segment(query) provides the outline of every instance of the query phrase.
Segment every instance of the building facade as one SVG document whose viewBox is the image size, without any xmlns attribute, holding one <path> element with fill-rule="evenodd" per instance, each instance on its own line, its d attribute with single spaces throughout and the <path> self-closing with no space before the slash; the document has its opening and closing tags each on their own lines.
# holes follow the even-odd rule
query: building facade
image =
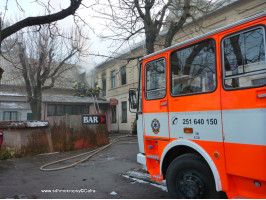
<svg viewBox="0 0 266 200">
<path fill-rule="evenodd" d="M 134 49 L 120 56 L 115 59 L 111 59 L 96 66 L 90 78 L 94 87 L 98 86 L 103 89 L 102 93 L 102 97 L 108 101 L 115 99 L 118 102 L 109 109 L 109 114 L 111 123 L 110 127 L 111 131 L 127 132 L 131 132 L 133 123 L 135 119 L 136 115 L 129 111 L 128 94 L 129 88 L 137 88 L 138 84 L 138 78 L 139 74 L 138 69 L 138 59 L 129 59 L 136 57 L 140 58 L 145 55 L 145 48 L 143 43 Z M 266 10 L 266 0 L 237 0 L 229 3 L 215 11 L 199 18 L 198 17 L 197 23 L 190 22 L 186 23 L 182 31 L 179 31 L 174 38 L 172 44 L 176 44 L 189 39 L 203 34 L 232 23 L 259 13 Z M 163 32 L 157 42 L 158 45 L 155 48 L 156 51 L 160 50 L 164 39 L 164 35 Z"/>
<path fill-rule="evenodd" d="M 96 68 L 94 72 L 94 76 L 91 77 L 92 81 L 92 86 L 94 87 L 98 86 L 102 89 L 101 98 L 105 99 L 110 102 L 108 112 L 108 121 L 110 121 L 110 127 L 111 131 L 115 132 L 126 133 L 131 133 L 132 129 L 132 125 L 135 119 L 135 114 L 129 111 L 128 96 L 128 92 L 129 88 L 137 88 L 138 84 L 138 58 L 131 61 L 127 60 L 131 57 L 128 56 L 141 57 L 145 54 L 145 49 L 141 46 L 131 51 L 130 55 L 123 55 L 118 59 L 111 60 L 100 65 Z"/>
</svg>

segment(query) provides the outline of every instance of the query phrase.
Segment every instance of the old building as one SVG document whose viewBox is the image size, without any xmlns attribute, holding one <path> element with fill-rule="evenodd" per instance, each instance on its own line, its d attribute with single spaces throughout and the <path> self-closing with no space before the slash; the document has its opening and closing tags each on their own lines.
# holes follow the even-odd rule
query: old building
<svg viewBox="0 0 266 200">
<path fill-rule="evenodd" d="M 128 59 L 134 57 L 139 58 L 145 55 L 145 48 L 143 44 L 141 44 L 133 49 L 114 59 L 110 59 L 96 66 L 92 74 L 91 80 L 94 86 L 98 85 L 102 90 L 103 88 L 102 97 L 109 101 L 114 99 L 117 100 L 117 104 L 113 104 L 109 114 L 111 117 L 111 131 L 130 132 L 132 129 L 132 125 L 135 119 L 135 114 L 129 112 L 128 97 L 128 92 L 130 88 L 136 88 L 138 83 L 138 59 Z M 176 44 L 189 39 L 203 34 L 232 23 L 259 13 L 266 10 L 266 4 L 265 0 L 237 0 L 227 4 L 215 11 L 204 16 L 199 17 L 196 23 L 190 22 L 186 23 L 182 31 L 178 32 L 175 36 L 172 44 Z M 163 32 L 157 42 L 159 45 L 159 43 L 163 41 Z M 155 49 L 157 51 L 161 49 L 161 48 L 158 44 Z"/>
</svg>

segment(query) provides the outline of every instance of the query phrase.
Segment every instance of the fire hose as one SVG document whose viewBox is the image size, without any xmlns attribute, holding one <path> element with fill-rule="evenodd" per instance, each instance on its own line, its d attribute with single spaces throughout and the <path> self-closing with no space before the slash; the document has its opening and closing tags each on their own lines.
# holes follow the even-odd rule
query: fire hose
<svg viewBox="0 0 266 200">
<path fill-rule="evenodd" d="M 122 138 L 127 137 L 136 137 L 134 136 L 122 136 L 115 138 L 113 141 L 106 145 L 97 149 L 87 152 L 73 156 L 67 158 L 52 162 L 46 164 L 40 167 L 40 170 L 43 171 L 54 171 L 61 170 L 76 166 L 76 165 L 86 161 L 96 154 L 105 149 L 109 147 L 117 142 Z M 46 167 L 69 160 L 83 156 L 86 156 L 84 155 L 89 155 L 83 159 L 80 160 L 68 165 L 60 167 L 54 168 L 46 168 Z"/>
</svg>

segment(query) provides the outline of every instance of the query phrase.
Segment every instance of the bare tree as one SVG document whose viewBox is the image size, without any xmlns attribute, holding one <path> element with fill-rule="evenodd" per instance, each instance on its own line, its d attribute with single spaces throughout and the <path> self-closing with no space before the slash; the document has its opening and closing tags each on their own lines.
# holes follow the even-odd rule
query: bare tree
<svg viewBox="0 0 266 200">
<path fill-rule="evenodd" d="M 48 26 L 44 26 L 41 31 L 38 32 L 31 28 L 25 33 L 17 33 L 17 46 L 10 54 L 13 58 L 11 58 L 13 66 L 17 68 L 20 71 L 25 83 L 25 88 L 27 92 L 27 102 L 29 103 L 35 120 L 41 120 L 41 115 L 42 93 L 43 91 L 54 87 L 56 80 L 65 72 L 72 69 L 77 62 L 82 53 L 84 53 L 85 39 L 77 37 L 79 35 L 74 31 L 68 35 L 69 39 L 59 36 L 51 35 L 54 29 L 49 29 Z"/>
<path fill-rule="evenodd" d="M 26 27 L 33 26 L 39 26 L 45 24 L 50 24 L 57 21 L 61 20 L 71 15 L 75 16 L 75 13 L 82 3 L 82 0 L 69 0 L 70 4 L 68 7 L 57 12 L 53 13 L 51 13 L 50 5 L 50 1 L 48 1 L 48 5 L 43 4 L 41 1 L 37 0 L 35 2 L 39 4 L 45 8 L 48 14 L 46 15 L 40 16 L 36 16 L 28 17 L 17 22 L 13 24 L 7 25 L 7 23 L 6 22 L 4 27 L 0 17 L 0 54 L 1 52 L 1 45 L 4 40 L 15 33 L 22 29 Z M 0 65 L 0 81 L 2 76 L 3 70 Z M 18 1 L 16 1 L 18 6 L 21 11 L 24 9 L 20 6 Z M 8 2 L 8 0 L 5 1 Z"/>
<path fill-rule="evenodd" d="M 102 8 L 97 11 L 103 18 L 107 20 L 106 26 L 114 34 L 107 36 L 102 36 L 105 38 L 112 39 L 117 42 L 121 41 L 121 46 L 125 43 L 138 37 L 145 36 L 146 52 L 148 54 L 153 53 L 155 45 L 162 31 L 165 30 L 165 35 L 164 46 L 165 48 L 170 46 L 173 40 L 175 34 L 183 28 L 184 24 L 219 8 L 225 0 L 153 0 L 118 0 L 117 4 L 110 1 L 107 3 L 101 3 Z M 108 8 L 110 9 L 109 13 L 105 12 Z"/>
</svg>

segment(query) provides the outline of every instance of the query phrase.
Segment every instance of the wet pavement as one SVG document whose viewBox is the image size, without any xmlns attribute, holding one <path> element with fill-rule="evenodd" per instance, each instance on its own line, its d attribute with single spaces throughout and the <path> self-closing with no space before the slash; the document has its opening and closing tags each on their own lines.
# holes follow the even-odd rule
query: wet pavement
<svg viewBox="0 0 266 200">
<path fill-rule="evenodd" d="M 151 181 L 149 175 L 143 170 L 141 165 L 136 162 L 136 156 L 138 152 L 137 137 L 127 137 L 121 141 L 102 151 L 97 154 L 90 159 L 71 168 L 57 171 L 50 171 L 44 172 L 39 169 L 42 165 L 61 159 L 82 153 L 91 150 L 90 149 L 51 154 L 47 154 L 24 158 L 17 158 L 5 160 L 0 160 L 0 198 L 35 198 L 54 199 L 59 198 L 63 199 L 78 198 L 104 198 L 113 199 L 121 198 L 126 199 L 133 198 L 137 199 L 142 198 L 146 199 L 169 198 L 165 185 L 165 183 L 158 183 Z M 70 164 L 74 161 L 72 160 L 50 167 L 57 167 Z"/>
</svg>

